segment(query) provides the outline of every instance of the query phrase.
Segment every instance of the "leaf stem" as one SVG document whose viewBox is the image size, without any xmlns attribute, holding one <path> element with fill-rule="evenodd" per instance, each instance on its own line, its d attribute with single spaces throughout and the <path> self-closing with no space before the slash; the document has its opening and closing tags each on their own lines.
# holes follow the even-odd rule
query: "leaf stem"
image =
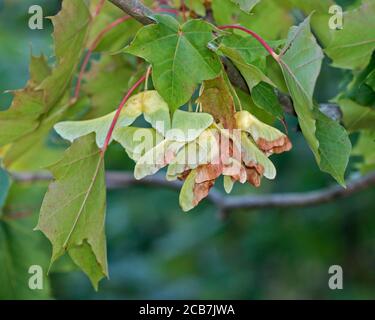
<svg viewBox="0 0 375 320">
<path fill-rule="evenodd" d="M 151 74 L 152 68 L 151 64 L 147 69 L 146 74 L 145 84 L 144 89 L 146 91 L 148 90 L 149 82 L 149 78 Z"/>
<path fill-rule="evenodd" d="M 104 144 L 101 151 L 102 157 L 105 153 L 112 138 L 112 135 L 119 118 L 122 110 L 128 100 L 134 92 L 146 79 L 146 74 L 145 74 L 132 86 L 122 100 L 119 106 L 118 107 L 115 115 L 112 122 L 107 134 Z"/>
<path fill-rule="evenodd" d="M 107 33 L 118 25 L 132 18 L 129 16 L 125 16 L 120 18 L 119 18 L 107 26 L 101 31 L 93 42 L 89 47 L 86 54 L 80 69 L 76 86 L 74 94 L 74 100 L 78 100 L 84 74 L 90 59 L 93 52 L 96 48 L 105 35 Z"/>
<path fill-rule="evenodd" d="M 181 8 L 183 21 L 186 22 L 187 20 L 187 12 L 186 12 L 187 10 L 186 5 L 184 0 L 181 0 Z"/>
<path fill-rule="evenodd" d="M 263 38 L 253 31 L 246 28 L 240 25 L 225 25 L 217 27 L 221 30 L 230 29 L 235 29 L 243 31 L 249 34 L 259 42 L 270 54 L 276 61 L 279 61 L 279 57 L 272 48 Z"/>
<path fill-rule="evenodd" d="M 94 17 L 95 17 L 100 14 L 101 11 L 103 7 L 106 0 L 100 0 L 100 1 L 97 6 L 95 10 Z"/>
<path fill-rule="evenodd" d="M 170 8 L 157 8 L 153 10 L 156 12 L 165 13 L 175 14 L 173 15 L 179 15 L 180 13 L 180 11 L 176 9 Z"/>
</svg>

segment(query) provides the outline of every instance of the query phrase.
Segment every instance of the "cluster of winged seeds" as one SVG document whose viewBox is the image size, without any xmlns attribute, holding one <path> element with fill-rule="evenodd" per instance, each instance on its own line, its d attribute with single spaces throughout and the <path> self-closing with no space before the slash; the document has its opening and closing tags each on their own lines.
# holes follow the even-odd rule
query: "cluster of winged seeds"
<svg viewBox="0 0 375 320">
<path fill-rule="evenodd" d="M 262 122 L 247 111 L 241 111 L 234 114 L 234 127 L 229 129 L 217 122 L 211 114 L 204 112 L 192 112 L 176 110 L 171 119 L 169 107 L 157 91 L 149 90 L 138 94 L 130 98 L 121 114 L 113 135 L 113 139 L 120 143 L 125 149 L 130 158 L 136 162 L 134 173 L 136 180 L 156 173 L 162 168 L 167 167 L 166 179 L 170 181 L 179 180 L 185 181 L 180 194 L 180 205 L 184 211 L 188 211 L 197 206 L 200 201 L 206 197 L 218 178 L 223 175 L 225 190 L 230 193 L 235 182 L 248 183 L 256 187 L 260 186 L 262 178 L 274 179 L 277 171 L 268 156 L 290 150 L 292 146 L 287 136 L 278 130 Z M 85 121 L 63 122 L 56 125 L 55 130 L 65 139 L 73 141 L 79 137 L 95 131 L 98 147 L 102 147 L 114 113 L 112 113 L 101 118 Z M 131 125 L 141 114 L 150 127 L 136 127 Z"/>
</svg>

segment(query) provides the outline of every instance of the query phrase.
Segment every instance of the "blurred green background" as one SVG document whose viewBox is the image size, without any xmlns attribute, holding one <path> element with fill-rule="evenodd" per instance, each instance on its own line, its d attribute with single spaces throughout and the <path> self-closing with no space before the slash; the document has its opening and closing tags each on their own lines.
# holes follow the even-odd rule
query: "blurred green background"
<svg viewBox="0 0 375 320">
<path fill-rule="evenodd" d="M 47 293 L 40 296 L 34 292 L 19 293 L 22 283 L 16 285 L 13 292 L 0 292 L 0 298 L 30 298 L 51 297 L 59 299 L 260 299 L 295 298 L 320 299 L 375 298 L 375 190 L 368 190 L 348 199 L 318 207 L 302 209 L 276 209 L 233 212 L 225 221 L 219 219 L 216 208 L 206 201 L 191 213 L 185 214 L 179 209 L 177 192 L 157 188 L 133 187 L 122 190 L 108 192 L 107 232 L 110 279 L 101 281 L 99 293 L 93 290 L 87 278 L 67 260 L 63 260 L 51 271 Z M 46 20 L 44 30 L 31 31 L 27 28 L 28 9 L 31 4 L 41 4 L 46 15 L 54 15 L 58 10 L 60 1 L 42 0 L 0 0 L 0 91 L 21 88 L 28 79 L 28 65 L 31 49 L 34 54 L 44 53 L 49 57 L 52 53 L 51 24 Z M 32 230 L 46 187 L 43 183 L 33 185 L 12 185 L 4 210 L 12 216 L 26 212 L 32 214 L 21 220 L 18 216 L 13 221 L 0 223 L 0 260 L 8 246 L 16 246 L 14 252 L 31 262 L 49 258 L 50 248 L 48 241 Z M 294 151 L 274 158 L 278 171 L 277 182 L 264 182 L 262 187 L 257 190 L 248 186 L 236 186 L 234 194 L 266 194 L 274 192 L 301 192 L 325 187 L 335 183 L 330 177 L 318 170 L 312 155 L 302 137 L 297 131 L 295 119 L 289 118 L 288 122 L 294 147 Z M 323 103 L 337 94 L 340 83 L 345 76 L 341 71 L 331 68 L 326 60 L 318 83 L 316 99 Z M 107 168 L 119 170 L 131 170 L 132 163 L 119 146 L 112 146 L 108 157 Z M 328 270 L 331 265 L 341 265 L 344 271 L 344 290 L 333 291 L 328 288 Z M 11 101 L 11 94 L 0 94 L 0 109 L 6 109 Z M 0 172 L 0 190 L 5 188 L 7 181 L 4 174 Z M 0 288 L 4 277 L 6 266 L 0 264 Z M 19 262 L 17 272 L 24 272 L 27 279 L 27 269 Z M 4 243 L 11 238 L 15 242 Z M 28 249 L 22 247 L 28 241 Z M 351 1 L 341 1 L 343 5 Z"/>
</svg>

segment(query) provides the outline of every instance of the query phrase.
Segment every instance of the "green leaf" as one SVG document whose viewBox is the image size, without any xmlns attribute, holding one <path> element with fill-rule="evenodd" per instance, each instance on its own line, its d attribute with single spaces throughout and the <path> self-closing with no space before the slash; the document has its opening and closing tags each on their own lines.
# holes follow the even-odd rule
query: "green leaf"
<svg viewBox="0 0 375 320">
<path fill-rule="evenodd" d="M 261 82 L 252 89 L 251 95 L 253 100 L 256 105 L 270 114 L 280 119 L 283 118 L 284 114 L 283 110 L 280 104 L 274 88 L 269 84 L 265 82 Z"/>
<path fill-rule="evenodd" d="M 85 78 L 85 82 L 82 86 L 82 95 L 87 95 L 91 101 L 90 109 L 85 116 L 88 119 L 100 117 L 110 113 L 119 102 L 129 88 L 128 84 L 134 69 L 123 55 L 108 55 L 103 55 L 98 62 L 92 62 L 89 72 L 86 73 Z"/>
<path fill-rule="evenodd" d="M 313 11 L 324 12 L 328 12 L 330 6 L 334 4 L 331 0 L 285 0 L 283 1 L 283 5 L 290 9 L 297 8 L 309 14 Z"/>
<path fill-rule="evenodd" d="M 108 275 L 105 236 L 105 216 L 106 198 L 104 162 L 99 150 L 96 145 L 94 135 L 90 135 L 78 139 L 65 153 L 63 159 L 54 165 L 50 169 L 55 179 L 51 184 L 42 204 L 39 221 L 36 229 L 42 231 L 52 243 L 53 248 L 51 264 L 68 251 L 72 259 L 89 277 L 96 289 L 100 279 Z"/>
<path fill-rule="evenodd" d="M 7 196 L 10 186 L 10 181 L 9 176 L 5 170 L 3 170 L 0 166 L 0 217 L 1 215 L 1 209 L 3 206 Z"/>
<path fill-rule="evenodd" d="M 350 99 L 356 102 L 361 105 L 366 106 L 375 106 L 375 92 L 371 86 L 371 72 L 375 67 L 375 55 L 369 66 L 358 74 L 356 74 L 352 82 L 348 87 L 348 92 L 342 94 L 342 97 Z M 370 86 L 368 83 L 370 79 Z"/>
<path fill-rule="evenodd" d="M 246 61 L 244 55 L 239 51 L 233 48 L 225 46 L 222 42 L 218 48 L 220 52 L 231 60 L 239 70 L 246 82 L 251 91 L 255 86 L 261 82 L 269 83 L 270 85 L 275 86 L 271 80 L 256 66 Z"/>
<path fill-rule="evenodd" d="M 374 92 L 375 90 L 375 68 L 368 76 L 366 80 L 366 84 L 370 86 L 373 90 Z"/>
<path fill-rule="evenodd" d="M 255 6 L 261 1 L 259 0 L 230 0 L 239 6 L 241 10 L 245 11 L 246 12 L 250 12 L 254 7 Z"/>
<path fill-rule="evenodd" d="M 285 8 L 284 1 L 276 0 L 270 0 L 262 1 L 252 9 L 251 15 L 239 9 L 239 7 L 229 0 L 212 0 L 212 7 L 214 18 L 218 25 L 231 24 L 239 24 L 255 32 L 264 38 L 269 40 L 282 39 L 286 36 L 289 28 L 293 23 L 293 19 L 291 14 L 289 8 Z"/>
<path fill-rule="evenodd" d="M 124 106 L 117 123 L 115 129 L 129 126 L 143 113 L 146 121 L 147 121 L 156 129 L 162 133 L 170 128 L 170 121 L 169 108 L 165 102 L 156 91 L 145 91 L 131 97 Z M 107 115 L 96 119 L 80 121 L 67 121 L 58 123 L 54 127 L 57 133 L 63 138 L 72 142 L 77 139 L 90 133 L 95 132 L 96 136 L 96 142 L 99 148 L 103 147 L 107 135 L 114 118 L 116 111 L 115 111 Z"/>
<path fill-rule="evenodd" d="M 34 265 L 40 265 L 42 268 L 47 266 L 48 258 L 45 252 L 45 248 L 39 246 L 42 239 L 32 230 L 32 226 L 29 219 L 12 220 L 4 218 L 0 220 L 0 264 L 3 266 L 0 275 L 0 299 L 46 299 L 50 298 L 50 287 L 46 275 L 46 269 L 44 270 L 43 279 L 43 290 L 31 290 L 28 285 L 29 280 L 32 275 L 28 273 L 30 267 Z"/>
<path fill-rule="evenodd" d="M 191 20 L 180 26 L 176 20 L 169 16 L 161 16 L 159 15 L 155 17 L 158 23 L 154 25 L 145 26 L 138 32 L 133 42 L 124 51 L 143 58 L 152 64 L 153 69 L 152 76 L 155 87 L 171 108 L 175 110 L 184 104 L 190 99 L 198 84 L 204 80 L 211 79 L 217 76 L 221 69 L 221 65 L 217 55 L 207 48 L 207 44 L 213 39 L 213 26 L 201 20 Z"/>
<path fill-rule="evenodd" d="M 252 97 L 247 93 L 237 88 L 236 92 L 241 102 L 242 108 L 247 111 L 254 115 L 256 118 L 265 123 L 271 125 L 276 121 L 275 117 L 270 114 L 263 109 L 259 108 L 253 101 Z"/>
<path fill-rule="evenodd" d="M 365 129 L 375 129 L 375 112 L 374 108 L 364 106 L 360 105 L 353 101 L 348 99 L 343 99 L 338 102 L 343 113 L 343 121 L 346 128 L 350 131 L 355 131 Z"/>
<path fill-rule="evenodd" d="M 358 72 L 354 72 L 352 78 L 345 91 L 339 94 L 336 100 L 340 100 L 349 99 L 355 102 L 360 105 L 365 106 L 375 106 L 375 92 L 371 86 L 371 78 L 374 73 L 375 67 L 375 56 L 374 54 L 370 62 L 366 67 L 366 68 Z M 349 76 L 348 79 L 343 83 L 347 83 L 349 80 Z M 351 73 L 347 72 L 348 77 Z"/>
<path fill-rule="evenodd" d="M 294 102 L 294 107 L 297 113 L 300 125 L 303 133 L 312 151 L 321 170 L 330 174 L 341 184 L 345 185 L 344 176 L 349 159 L 351 148 L 351 144 L 347 133 L 344 128 L 334 121 L 330 119 L 317 110 L 313 102 L 313 94 L 316 81 L 320 71 L 323 57 L 322 51 L 311 32 L 309 24 L 310 16 L 298 28 L 293 27 L 288 38 L 288 43 L 280 55 L 280 64 L 289 90 Z"/>
<path fill-rule="evenodd" d="M 131 19 L 131 18 L 117 25 L 117 26 L 106 32 L 104 36 L 95 49 L 96 52 L 116 52 L 121 49 L 133 38 L 135 33 L 140 29 L 141 25 L 136 19 Z M 89 35 L 87 43 L 90 45 L 94 42 L 100 33 L 111 24 L 118 19 L 124 17 L 124 12 L 116 6 L 106 0 L 99 14 L 91 21 Z M 90 8 L 92 13 L 94 14 L 98 5 L 98 1 L 90 1 Z"/>
<path fill-rule="evenodd" d="M 319 141 L 319 152 L 320 158 L 319 165 L 322 171 L 326 172 L 333 176 L 342 186 L 345 186 L 345 180 L 344 175 L 348 164 L 351 151 L 352 148 L 350 140 L 346 131 L 339 123 L 329 118 L 319 111 L 316 111 L 316 136 Z"/>
<path fill-rule="evenodd" d="M 319 142 L 315 134 L 316 130 L 316 121 L 313 114 L 314 105 L 313 102 L 313 94 L 315 86 L 320 70 L 323 58 L 323 53 L 311 32 L 309 23 L 311 18 L 309 17 L 297 27 L 292 27 L 288 37 L 287 44 L 281 53 L 279 62 L 290 93 L 293 99 L 294 105 L 302 131 L 308 143 L 316 158 L 318 163 L 320 162 L 319 146 Z"/>
<path fill-rule="evenodd" d="M 344 25 L 342 30 L 335 30 L 333 33 L 331 42 L 326 48 L 327 55 L 333 60 L 333 65 L 336 67 L 350 69 L 360 69 L 365 67 L 369 63 L 372 54 L 375 48 L 375 2 L 371 0 L 364 0 L 361 7 L 352 10 L 344 13 Z"/>
<path fill-rule="evenodd" d="M 83 0 L 72 1 L 66 0 L 62 2 L 62 10 L 55 16 L 51 18 L 54 27 L 54 31 L 53 35 L 55 47 L 56 66 L 53 70 L 51 75 L 40 84 L 39 89 L 45 90 L 45 107 L 47 111 L 56 105 L 64 95 L 69 87 L 72 78 L 80 61 L 80 58 L 84 49 L 87 38 L 89 22 L 91 17 L 87 7 Z"/>
<path fill-rule="evenodd" d="M 331 40 L 332 34 L 335 32 L 329 28 L 329 22 L 334 16 L 330 12 L 330 7 L 336 4 L 334 0 L 285 0 L 281 3 L 290 10 L 300 9 L 303 13 L 307 16 L 314 13 L 311 19 L 311 25 L 317 38 L 322 42 L 324 46 L 329 44 Z"/>
<path fill-rule="evenodd" d="M 230 48 L 237 51 L 247 63 L 251 64 L 256 66 L 262 70 L 264 70 L 266 66 L 266 57 L 270 55 L 266 49 L 252 36 L 245 36 L 242 31 L 241 35 L 234 34 L 236 33 L 223 36 L 221 40 L 221 44 L 228 48 Z M 266 41 L 271 47 L 276 48 L 284 44 L 284 39 L 279 41 Z"/>
<path fill-rule="evenodd" d="M 174 114 L 172 124 L 172 129 L 166 133 L 166 137 L 168 140 L 172 140 L 180 142 L 190 142 L 196 139 L 204 131 L 213 124 L 214 120 L 210 114 L 206 113 L 187 112 L 181 110 L 177 110 Z"/>
<path fill-rule="evenodd" d="M 50 282 L 47 276 L 48 262 L 48 241 L 40 234 L 33 231 L 37 218 L 37 211 L 45 191 L 45 185 L 36 183 L 31 186 L 23 184 L 12 183 L 3 210 L 3 214 L 0 218 L 0 264 L 2 268 L 0 275 L 0 300 L 19 299 L 28 299 L 32 300 L 41 299 L 51 299 L 51 294 Z M 36 273 L 29 273 L 29 268 L 36 265 L 41 266 L 43 272 L 40 284 L 42 284 L 42 289 L 32 290 L 29 287 L 29 280 Z"/>
<path fill-rule="evenodd" d="M 206 9 L 204 4 L 204 0 L 190 0 L 188 1 L 189 2 L 185 1 L 185 6 L 186 6 L 193 11 L 199 15 L 199 16 L 204 17 L 206 16 Z M 172 0 L 173 7 L 177 8 L 181 8 L 182 2 L 182 0 Z"/>
<path fill-rule="evenodd" d="M 375 130 L 369 131 L 362 131 L 359 138 L 357 143 L 354 148 L 352 153 L 354 156 L 358 156 L 362 157 L 362 161 L 355 166 L 362 172 L 360 173 L 365 174 L 371 172 L 375 170 Z"/>
</svg>

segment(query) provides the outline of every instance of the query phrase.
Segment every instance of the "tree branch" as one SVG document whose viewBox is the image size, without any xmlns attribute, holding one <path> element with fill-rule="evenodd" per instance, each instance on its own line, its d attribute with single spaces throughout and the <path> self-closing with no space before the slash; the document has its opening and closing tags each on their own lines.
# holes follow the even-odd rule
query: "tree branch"
<svg viewBox="0 0 375 320">
<path fill-rule="evenodd" d="M 152 10 L 145 6 L 141 1 L 137 0 L 110 0 L 110 2 L 111 2 L 125 12 L 144 25 L 146 25 L 154 23 L 154 21 L 149 17 L 153 14 Z"/>
<path fill-rule="evenodd" d="M 346 189 L 339 186 L 335 186 L 315 191 L 300 193 L 287 193 L 263 195 L 233 196 L 225 196 L 220 192 L 214 189 L 211 190 L 208 199 L 219 209 L 221 213 L 228 213 L 234 210 L 241 209 L 246 209 L 251 210 L 256 209 L 298 207 L 307 207 L 326 203 L 350 196 L 375 185 L 375 172 L 368 175 L 349 181 Z M 106 173 L 107 189 L 119 189 L 137 185 L 168 188 L 174 190 L 180 190 L 182 186 L 182 181 L 177 181 L 171 182 L 166 180 L 162 173 L 147 177 L 141 180 L 136 180 L 132 173 L 111 171 Z M 12 173 L 11 176 L 15 182 L 30 183 L 40 181 L 50 181 L 53 177 L 48 173 L 44 172 L 34 173 L 29 173 Z"/>
</svg>

